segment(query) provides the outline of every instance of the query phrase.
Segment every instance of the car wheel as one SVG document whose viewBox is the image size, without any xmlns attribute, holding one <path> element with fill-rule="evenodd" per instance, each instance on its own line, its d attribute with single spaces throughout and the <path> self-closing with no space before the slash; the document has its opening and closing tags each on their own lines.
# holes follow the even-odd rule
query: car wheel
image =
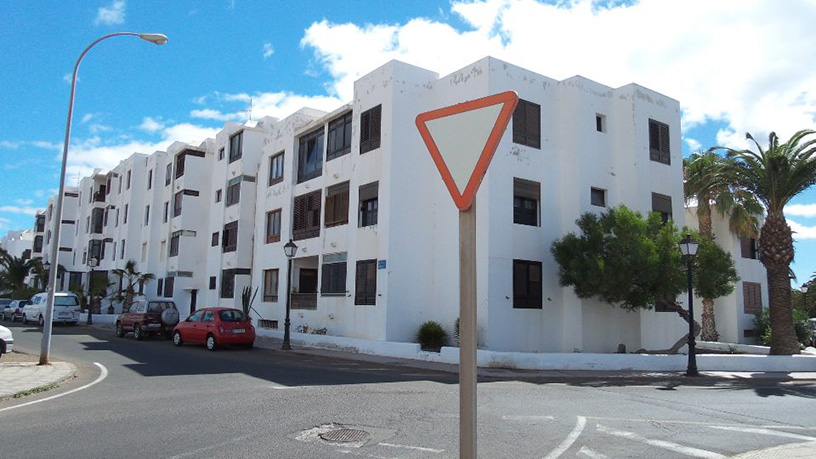
<svg viewBox="0 0 816 459">
<path fill-rule="evenodd" d="M 173 333 L 172 338 L 173 344 L 176 346 L 182 346 L 183 344 L 183 340 L 181 335 L 179 331 L 177 331 Z"/>
<path fill-rule="evenodd" d="M 120 322 L 117 322 L 115 326 L 115 332 L 116 336 L 121 338 L 122 337 L 125 335 L 125 332 Z"/>
<path fill-rule="evenodd" d="M 22 318 L 22 322 L 23 324 L 27 324 L 28 322 L 27 318 L 25 314 L 23 314 Z"/>
<path fill-rule="evenodd" d="M 217 347 L 217 342 L 214 336 L 210 334 L 210 335 L 207 336 L 206 341 L 206 346 L 207 350 L 211 351 L 215 351 Z"/>
<path fill-rule="evenodd" d="M 141 327 L 139 324 L 135 324 L 133 329 L 134 337 L 137 341 L 142 341 L 145 337 Z"/>
<path fill-rule="evenodd" d="M 246 349 L 252 349 L 254 346 L 254 342 L 250 342 L 250 343 L 243 344 L 242 347 Z"/>
<path fill-rule="evenodd" d="M 42 315 L 40 315 L 39 318 L 38 323 L 40 327 L 43 327 L 44 325 L 44 319 Z"/>
</svg>

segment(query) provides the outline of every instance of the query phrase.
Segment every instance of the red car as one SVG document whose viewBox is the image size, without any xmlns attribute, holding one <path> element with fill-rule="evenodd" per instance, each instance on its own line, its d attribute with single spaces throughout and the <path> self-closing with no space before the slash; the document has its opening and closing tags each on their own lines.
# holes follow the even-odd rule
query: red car
<svg viewBox="0 0 816 459">
<path fill-rule="evenodd" d="M 213 351 L 220 345 L 239 345 L 246 348 L 252 348 L 255 340 L 255 330 L 250 320 L 242 311 L 235 309 L 217 307 L 219 308 L 205 308 L 196 311 L 185 320 L 177 324 L 173 329 L 172 338 L 174 345 L 179 346 L 185 344 L 204 344 L 208 350 Z"/>
</svg>

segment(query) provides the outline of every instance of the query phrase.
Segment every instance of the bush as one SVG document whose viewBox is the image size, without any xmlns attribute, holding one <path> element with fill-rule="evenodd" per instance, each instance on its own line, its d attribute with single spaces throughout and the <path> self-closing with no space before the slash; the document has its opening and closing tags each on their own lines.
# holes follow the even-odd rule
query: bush
<svg viewBox="0 0 816 459">
<path fill-rule="evenodd" d="M 437 322 L 431 321 L 427 321 L 421 325 L 417 333 L 416 339 L 424 350 L 439 350 L 446 342 L 448 335 L 442 325 Z"/>
<path fill-rule="evenodd" d="M 809 323 L 807 312 L 801 309 L 793 309 L 793 317 L 796 336 L 801 346 L 805 346 L 809 345 L 811 338 L 811 330 Z M 762 345 L 770 346 L 771 338 L 770 318 L 768 309 L 763 309 L 761 313 L 756 315 L 754 321 L 755 333 L 759 338 Z"/>
</svg>

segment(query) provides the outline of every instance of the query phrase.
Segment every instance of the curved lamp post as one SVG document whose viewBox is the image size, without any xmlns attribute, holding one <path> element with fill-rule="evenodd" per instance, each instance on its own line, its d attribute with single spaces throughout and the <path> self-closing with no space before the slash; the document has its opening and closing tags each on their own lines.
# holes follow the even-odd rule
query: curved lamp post
<svg viewBox="0 0 816 459">
<path fill-rule="evenodd" d="M 84 49 L 77 60 L 73 70 L 66 127 L 62 159 L 60 180 L 54 215 L 55 227 L 53 235 L 53 244 L 50 251 L 50 262 L 58 266 L 57 256 L 60 243 L 61 230 L 62 208 L 64 196 L 64 188 L 73 109 L 77 75 L 80 63 L 89 50 L 98 43 L 106 39 L 121 36 L 134 36 L 157 45 L 164 45 L 168 39 L 164 34 L 146 33 L 120 32 L 103 36 L 94 41 Z M 54 305 L 54 295 L 56 287 L 57 268 L 49 272 L 48 293 L 39 365 L 49 365 L 49 360 L 52 326 L 52 320 Z"/>
<path fill-rule="evenodd" d="M 689 318 L 688 353 L 688 362 L 686 376 L 699 376 L 696 361 L 696 345 L 694 333 L 693 295 L 692 288 L 692 270 L 693 260 L 697 253 L 699 244 L 687 234 L 680 244 L 680 250 L 686 259 L 687 267 L 688 306 Z"/>
<path fill-rule="evenodd" d="M 285 254 L 288 259 L 287 282 L 286 297 L 286 305 L 284 327 L 284 334 L 282 350 L 291 350 L 290 337 L 290 321 L 291 285 L 292 263 L 299 247 L 290 239 L 288 243 L 284 245 L 284 250 Z"/>
</svg>

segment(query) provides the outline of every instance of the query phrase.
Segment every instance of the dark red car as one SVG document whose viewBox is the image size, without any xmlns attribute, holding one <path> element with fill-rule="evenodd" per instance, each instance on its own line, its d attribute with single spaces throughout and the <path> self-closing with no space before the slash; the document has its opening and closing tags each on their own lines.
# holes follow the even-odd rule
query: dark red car
<svg viewBox="0 0 816 459">
<path fill-rule="evenodd" d="M 235 309 L 217 307 L 219 308 L 206 308 L 198 310 L 174 327 L 172 337 L 174 345 L 179 346 L 186 344 L 204 344 L 208 350 L 212 351 L 223 345 L 237 345 L 247 348 L 253 348 L 255 337 L 255 330 L 250 320 L 242 311 Z"/>
</svg>

